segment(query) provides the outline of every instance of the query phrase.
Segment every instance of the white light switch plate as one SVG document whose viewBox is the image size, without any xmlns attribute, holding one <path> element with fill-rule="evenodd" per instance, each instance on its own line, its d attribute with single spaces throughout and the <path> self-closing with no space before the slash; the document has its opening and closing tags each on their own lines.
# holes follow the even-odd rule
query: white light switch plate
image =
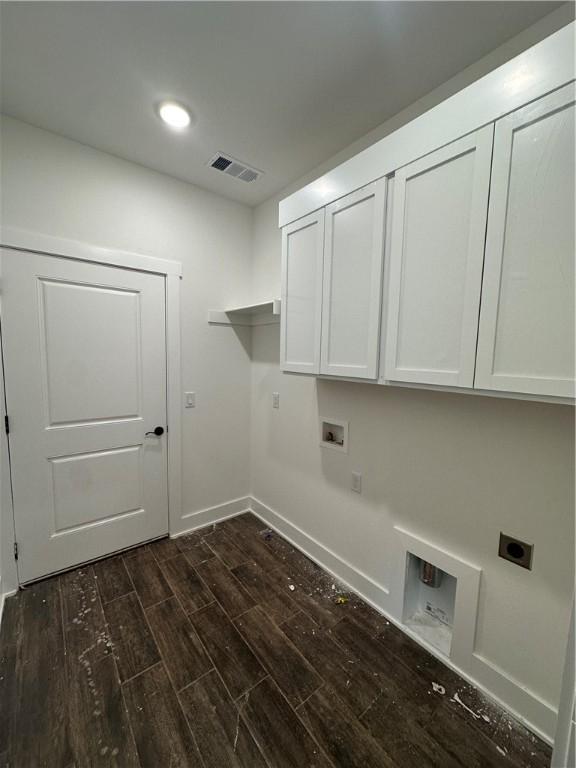
<svg viewBox="0 0 576 768">
<path fill-rule="evenodd" d="M 362 493 L 362 477 L 361 473 L 357 472 L 352 472 L 352 481 L 351 488 L 353 492 Z"/>
<path fill-rule="evenodd" d="M 185 395 L 185 407 L 188 408 L 194 408 L 196 405 L 196 393 L 194 392 L 186 392 Z"/>
</svg>

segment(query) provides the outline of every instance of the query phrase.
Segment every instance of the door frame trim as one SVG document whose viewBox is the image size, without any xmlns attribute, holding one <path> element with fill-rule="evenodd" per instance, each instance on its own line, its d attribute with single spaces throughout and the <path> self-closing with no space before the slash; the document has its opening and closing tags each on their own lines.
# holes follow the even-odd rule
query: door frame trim
<svg viewBox="0 0 576 768">
<path fill-rule="evenodd" d="M 20 250 L 42 254 L 87 261 L 99 264 L 110 265 L 146 272 L 152 272 L 165 275 L 173 275 L 182 276 L 182 264 L 179 262 L 122 250 L 109 248 L 71 239 L 57 237 L 39 232 L 7 226 L 1 226 L 0 231 L 0 246 Z"/>
<path fill-rule="evenodd" d="M 81 261 L 158 274 L 165 277 L 166 353 L 167 386 L 166 391 L 167 429 L 168 533 L 175 534 L 181 529 L 182 507 L 182 429 L 180 407 L 181 379 L 180 289 L 182 275 L 182 266 L 181 262 L 103 247 L 87 243 L 11 227 L 0 227 L 0 247 Z M 12 548 L 15 537 L 13 506 L 7 487 L 8 483 L 2 483 L 2 508 L 0 512 L 0 527 L 7 545 L 3 547 L 1 559 L 2 565 L 0 592 L 16 589 L 19 582 L 14 558 L 7 550 Z M 7 438 L 4 434 L 0 456 L 0 473 L 3 478 L 10 478 Z M 3 382 L 4 378 L 3 360 L 0 356 L 0 378 L 1 409 L 4 416 Z"/>
</svg>

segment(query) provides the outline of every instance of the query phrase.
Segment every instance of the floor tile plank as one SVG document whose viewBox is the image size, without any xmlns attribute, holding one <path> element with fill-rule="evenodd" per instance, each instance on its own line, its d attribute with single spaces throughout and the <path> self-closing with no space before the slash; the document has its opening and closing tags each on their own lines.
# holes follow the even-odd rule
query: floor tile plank
<svg viewBox="0 0 576 768">
<path fill-rule="evenodd" d="M 255 602 L 249 594 L 231 572 L 218 558 L 214 558 L 197 566 L 197 570 L 199 574 L 217 600 L 230 617 L 234 618 L 254 606 Z"/>
<path fill-rule="evenodd" d="M 240 704 L 242 713 L 245 718 L 252 735 L 270 766 L 274 768 L 294 768 L 302 766 L 308 768 L 328 768 L 333 765 L 321 751 L 300 720 L 291 708 L 271 678 L 266 678 L 244 696 Z"/>
<path fill-rule="evenodd" d="M 92 567 L 88 566 L 60 575 L 60 586 L 62 595 L 63 621 L 67 655 L 88 662 L 92 662 L 111 654 L 111 643 L 107 627 L 97 589 L 95 575 Z"/>
<path fill-rule="evenodd" d="M 184 554 L 192 566 L 195 566 L 213 558 L 214 554 L 202 537 L 195 534 L 188 534 L 175 540 L 180 552 Z"/>
<path fill-rule="evenodd" d="M 150 549 L 141 555 L 135 555 L 125 560 L 125 564 L 136 591 L 143 607 L 146 608 L 165 599 L 172 596 L 172 591 Z"/>
<path fill-rule="evenodd" d="M 190 619 L 209 655 L 221 676 L 234 700 L 267 675 L 263 667 L 230 620 L 216 603 L 195 613 Z"/>
<path fill-rule="evenodd" d="M 174 557 L 181 552 L 176 540 L 168 537 L 157 540 L 149 545 L 154 556 L 158 562 Z"/>
<path fill-rule="evenodd" d="M 233 569 L 232 572 L 254 599 L 276 623 L 281 623 L 297 613 L 299 609 L 289 595 L 289 590 L 282 590 L 275 579 L 271 579 L 265 571 L 252 560 Z"/>
<path fill-rule="evenodd" d="M 260 607 L 255 607 L 238 618 L 235 623 L 244 637 L 253 649 L 292 705 L 297 706 L 322 685 L 322 680 L 312 667 L 298 651 L 281 629 L 268 617 Z"/>
<path fill-rule="evenodd" d="M 9 766 L 55 766 L 69 765 L 73 761 L 66 698 L 66 669 L 59 578 L 55 577 L 29 586 L 7 601 L 2 626 L 2 645 L 11 647 L 3 664 L 0 685 L 0 699 L 7 699 L 8 712 L 3 712 L 0 723 L 6 736 L 6 750 L 0 743 L 0 750 L 9 753 Z"/>
<path fill-rule="evenodd" d="M 430 707 L 426 709 L 411 699 L 409 682 L 407 687 L 390 692 L 384 692 L 359 720 L 390 756 L 396 764 L 408 768 L 431 768 L 439 766 L 443 768 L 456 768 L 457 764 L 424 728 L 434 715 L 436 710 L 443 709 L 443 702 L 438 695 L 431 693 L 428 697 Z"/>
<path fill-rule="evenodd" d="M 454 764 L 462 768 L 512 768 L 513 764 L 509 757 L 498 749 L 498 745 L 473 728 L 470 728 L 466 720 L 456 713 L 443 706 L 437 712 L 426 727 L 426 731 L 445 753 L 449 755 Z"/>
<path fill-rule="evenodd" d="M 202 761 L 192 735 L 164 667 L 160 664 L 124 684 L 123 689 L 140 761 L 142 768 L 204 768 Z"/>
<path fill-rule="evenodd" d="M 187 559 L 183 553 L 179 553 L 177 556 L 163 561 L 160 566 L 169 584 L 182 605 L 185 611 L 191 613 L 205 606 L 214 601 L 214 596 L 200 578 L 196 570 Z"/>
<path fill-rule="evenodd" d="M 80 659 L 69 655 L 67 664 L 68 674 L 68 693 L 67 698 L 73 754 L 76 765 L 94 768 L 113 766 L 120 768 L 139 768 L 139 762 L 113 657 L 109 656 L 90 662 L 86 656 Z"/>
<path fill-rule="evenodd" d="M 189 620 L 176 598 L 172 598 L 147 609 L 146 614 L 166 667 L 176 690 L 179 690 L 197 679 L 212 668 L 212 664 L 205 652 L 200 641 Z"/>
<path fill-rule="evenodd" d="M 260 566 L 266 570 L 271 570 L 278 567 L 278 562 L 273 554 L 265 542 L 262 532 L 265 528 L 264 523 L 261 530 L 257 530 L 257 524 L 241 519 L 245 516 L 241 516 L 224 521 L 221 525 L 225 532 L 234 541 L 235 545 L 247 555 L 247 558 L 256 561 Z"/>
<path fill-rule="evenodd" d="M 253 513 L 248 511 L 228 519 L 221 525 L 228 524 L 234 529 L 259 534 L 268 529 L 268 526 L 259 518 Z"/>
<path fill-rule="evenodd" d="M 160 656 L 155 642 L 136 594 L 132 592 L 105 605 L 104 610 L 113 646 L 113 652 L 119 669 L 120 679 L 124 681 L 138 674 L 160 661 Z"/>
<path fill-rule="evenodd" d="M 322 569 L 302 552 L 284 539 L 275 532 L 271 532 L 268 539 L 264 539 L 265 543 L 273 553 L 279 564 L 285 572 L 293 575 L 302 577 L 309 581 L 313 581 L 322 576 L 327 576 Z"/>
<path fill-rule="evenodd" d="M 124 564 L 124 558 L 120 555 L 96 562 L 93 566 L 98 589 L 102 602 L 106 603 L 118 597 L 120 597 L 134 590 L 134 588 Z"/>
<path fill-rule="evenodd" d="M 222 530 L 216 530 L 213 534 L 207 541 L 209 547 L 222 561 L 227 567 L 232 569 L 240 565 L 248 560 L 249 556 L 235 545 L 232 539 Z"/>
<path fill-rule="evenodd" d="M 493 735 L 493 742 L 506 752 L 512 762 L 519 768 L 531 767 L 529 768 L 549 768 L 551 760 L 551 748 L 531 732 L 523 725 L 504 711 L 501 711 L 497 727 Z"/>
<path fill-rule="evenodd" d="M 216 672 L 212 671 L 179 693 L 183 709 L 194 735 L 206 768 L 266 768 L 266 764 L 247 727 L 241 717 L 239 709 L 234 705 Z"/>
<path fill-rule="evenodd" d="M 336 605 L 337 592 L 313 584 L 300 575 L 287 572 L 281 569 L 276 569 L 268 574 L 269 578 L 275 582 L 279 590 L 289 595 L 291 599 L 302 611 L 308 615 L 321 627 L 330 628 L 338 622 L 346 612 L 346 606 Z"/>
<path fill-rule="evenodd" d="M 333 641 L 329 634 L 320 628 L 305 614 L 300 613 L 280 626 L 282 630 L 314 668 L 324 681 L 331 685 L 339 696 L 358 717 L 365 712 L 382 692 L 377 678 L 362 666 Z"/>
<path fill-rule="evenodd" d="M 394 768 L 394 764 L 388 755 L 370 735 L 368 731 L 362 726 L 333 690 L 326 686 L 314 694 L 298 709 L 298 713 L 316 740 L 336 765 L 348 768 Z"/>
</svg>

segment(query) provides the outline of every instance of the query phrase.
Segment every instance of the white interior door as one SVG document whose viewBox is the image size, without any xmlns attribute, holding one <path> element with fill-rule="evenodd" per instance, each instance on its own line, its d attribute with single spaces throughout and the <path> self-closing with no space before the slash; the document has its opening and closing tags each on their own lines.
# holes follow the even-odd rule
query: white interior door
<svg viewBox="0 0 576 768">
<path fill-rule="evenodd" d="M 395 176 L 388 288 L 388 309 L 385 351 L 385 378 L 391 380 L 472 388 L 473 383 L 490 175 L 493 126 L 488 126 L 398 170 Z"/>
<path fill-rule="evenodd" d="M 301 373 L 318 374 L 320 369 L 320 348 L 324 230 L 324 209 L 303 218 L 287 226 L 282 229 L 282 300 L 280 352 L 281 370 Z"/>
<path fill-rule="evenodd" d="M 163 276 L 18 251 L 2 249 L 2 324 L 7 406 L 10 422 L 10 444 L 19 576 L 22 583 L 167 533 L 167 437 L 144 434 L 166 424 L 165 288 Z"/>
<path fill-rule="evenodd" d="M 574 167 L 575 93 L 571 84 L 499 120 L 496 125 L 475 384 L 478 388 L 555 396 L 574 397 L 574 286 L 575 222 Z"/>
<path fill-rule="evenodd" d="M 374 379 L 378 376 L 379 340 L 386 209 L 386 179 L 381 179 L 326 207 L 324 270 L 322 312 L 321 373 L 327 375 Z"/>
</svg>

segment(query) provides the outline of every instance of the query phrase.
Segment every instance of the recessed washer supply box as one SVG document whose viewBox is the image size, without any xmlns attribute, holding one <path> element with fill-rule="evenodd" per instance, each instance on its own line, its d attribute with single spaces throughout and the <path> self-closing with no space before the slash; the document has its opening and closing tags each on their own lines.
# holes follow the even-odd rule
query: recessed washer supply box
<svg viewBox="0 0 576 768">
<path fill-rule="evenodd" d="M 344 453 L 348 453 L 348 422 L 329 418 L 322 418 L 320 424 L 320 446 L 340 451 Z"/>
</svg>

